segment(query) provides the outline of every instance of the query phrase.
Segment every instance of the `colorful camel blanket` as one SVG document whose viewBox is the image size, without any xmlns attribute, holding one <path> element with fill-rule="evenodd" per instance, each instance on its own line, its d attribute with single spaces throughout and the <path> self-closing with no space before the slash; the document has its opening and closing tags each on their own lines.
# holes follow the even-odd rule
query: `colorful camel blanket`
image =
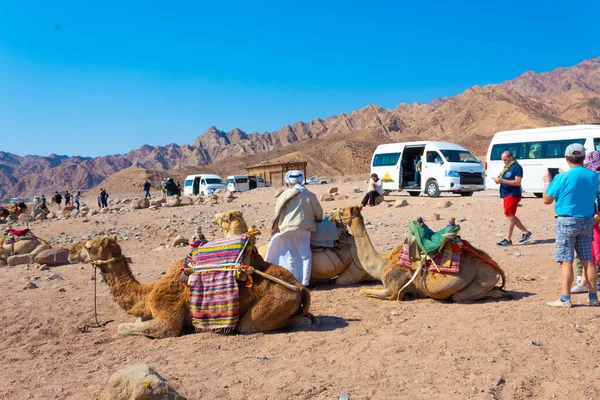
<svg viewBox="0 0 600 400">
<path fill-rule="evenodd" d="M 193 325 L 197 331 L 213 331 L 217 330 L 228 331 L 235 328 L 239 319 L 239 291 L 236 279 L 236 275 L 237 271 L 233 269 L 227 270 L 213 270 L 196 272 L 189 278 L 190 292 L 190 311 Z"/>
<path fill-rule="evenodd" d="M 239 290 L 237 282 L 237 266 L 240 261 L 243 250 L 247 240 L 246 234 L 238 237 L 219 239 L 198 246 L 198 242 L 194 243 L 185 263 L 189 267 L 193 268 L 194 272 L 187 281 L 190 287 L 190 310 L 193 324 L 197 331 L 229 331 L 235 328 L 239 319 Z"/>
<path fill-rule="evenodd" d="M 460 272 L 461 249 L 458 245 L 450 242 L 445 245 L 443 249 L 436 254 L 430 256 L 426 261 L 425 267 L 428 272 L 437 272 L 451 274 L 456 274 Z M 403 245 L 398 263 L 402 267 L 409 269 L 413 269 L 413 260 L 410 256 L 410 247 L 408 239 L 406 239 Z"/>
</svg>

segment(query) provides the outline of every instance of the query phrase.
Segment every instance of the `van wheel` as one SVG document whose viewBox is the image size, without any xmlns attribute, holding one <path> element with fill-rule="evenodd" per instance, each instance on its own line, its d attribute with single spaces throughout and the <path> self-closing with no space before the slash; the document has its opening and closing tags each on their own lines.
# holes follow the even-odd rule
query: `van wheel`
<svg viewBox="0 0 600 400">
<path fill-rule="evenodd" d="M 420 192 L 411 191 L 407 193 L 411 194 L 409 195 L 415 197 L 416 197 L 420 195 Z"/>
<path fill-rule="evenodd" d="M 469 197 L 473 195 L 473 192 L 460 192 L 460 195 L 464 197 Z"/>
<path fill-rule="evenodd" d="M 534 193 L 534 195 L 538 198 L 543 198 L 543 193 Z"/>
<path fill-rule="evenodd" d="M 432 180 L 427 183 L 426 192 L 429 197 L 439 197 L 440 193 L 438 183 L 434 180 Z"/>
</svg>

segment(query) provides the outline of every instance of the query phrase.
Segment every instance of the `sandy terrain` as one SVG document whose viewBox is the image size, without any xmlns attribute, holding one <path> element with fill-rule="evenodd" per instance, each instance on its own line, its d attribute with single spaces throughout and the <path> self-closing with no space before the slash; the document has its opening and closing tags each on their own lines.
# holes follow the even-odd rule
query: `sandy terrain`
<svg viewBox="0 0 600 400">
<path fill-rule="evenodd" d="M 172 339 L 154 340 L 142 337 L 119 338 L 115 332 L 119 323 L 135 321 L 110 298 L 106 284 L 98 284 L 99 321 L 114 320 L 104 328 L 81 334 L 74 326 L 93 322 L 93 268 L 89 265 L 65 265 L 42 271 L 26 266 L 0 268 L 0 399 L 105 399 L 107 378 L 117 369 L 139 362 L 149 363 L 181 393 L 191 399 L 338 399 L 344 392 L 353 399 L 547 399 L 551 398 L 600 399 L 600 357 L 599 334 L 600 310 L 585 306 L 587 295 L 574 295 L 574 309 L 552 309 L 544 304 L 557 298 L 560 286 L 559 271 L 554 262 L 554 211 L 535 198 L 525 198 L 517 214 L 534 234 L 532 243 L 506 248 L 495 247 L 505 229 L 501 203 L 494 192 L 468 197 L 444 196 L 453 203 L 450 208 L 437 209 L 439 199 L 404 197 L 410 205 L 403 208 L 380 206 L 363 210 L 373 244 L 382 252 L 401 242 L 408 221 L 422 215 L 434 230 L 443 227 L 450 216 L 461 220 L 462 236 L 490 253 L 507 272 L 507 288 L 514 296 L 514 300 L 463 305 L 430 300 L 391 302 L 358 296 L 359 286 L 341 287 L 322 285 L 312 292 L 312 311 L 322 323 L 298 331 L 248 335 L 194 334 Z M 188 248 L 165 247 L 177 233 L 189 237 L 198 223 L 211 238 L 219 236 L 209 224 L 213 213 L 235 208 L 243 210 L 248 221 L 269 225 L 274 210 L 274 187 L 240 195 L 230 204 L 187 206 L 173 209 L 145 210 L 37 223 L 31 225 L 37 235 L 59 245 L 95 235 L 116 233 L 138 279 L 143 282 L 153 281 L 177 259 L 183 257 Z M 356 204 L 361 200 L 350 192 L 363 181 L 335 185 L 351 199 L 322 203 L 327 212 L 338 206 Z M 38 285 L 38 289 L 22 290 L 30 279 Z M 315 186 L 316 193 L 324 193 L 331 185 Z M 431 217 L 433 212 L 442 214 L 440 222 Z M 389 196 L 386 201 L 393 202 L 397 196 Z"/>
</svg>

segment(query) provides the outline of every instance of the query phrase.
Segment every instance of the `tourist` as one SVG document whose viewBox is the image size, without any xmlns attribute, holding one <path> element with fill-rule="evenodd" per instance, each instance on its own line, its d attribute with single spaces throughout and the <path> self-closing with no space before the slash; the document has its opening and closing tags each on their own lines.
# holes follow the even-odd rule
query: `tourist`
<svg viewBox="0 0 600 400">
<path fill-rule="evenodd" d="M 74 196 L 74 200 L 76 207 L 76 208 L 79 212 L 80 208 L 80 198 L 84 196 L 82 196 L 80 191 L 78 191 Z"/>
<path fill-rule="evenodd" d="M 323 210 L 315 194 L 307 190 L 304 186 L 305 178 L 301 171 L 294 170 L 286 172 L 285 181 L 289 187 L 279 197 L 276 204 L 275 212 L 276 216 L 272 226 L 272 238 L 267 250 L 265 260 L 271 264 L 280 265 L 289 270 L 299 282 L 308 287 L 311 273 L 312 252 L 310 246 L 310 240 L 311 232 L 316 230 L 315 222 L 323 219 Z"/>
<path fill-rule="evenodd" d="M 62 197 L 58 191 L 55 191 L 55 193 L 53 197 L 53 201 L 57 204 L 58 210 L 61 210 Z"/>
<path fill-rule="evenodd" d="M 600 220 L 600 192 L 596 199 L 593 229 L 593 234 L 592 251 L 593 261 L 597 275 L 600 271 L 600 228 L 598 224 Z M 583 269 L 583 264 L 576 258 L 577 276 L 576 284 L 571 289 L 571 293 L 584 293 L 588 292 L 588 283 L 586 275 L 582 273 Z M 599 193 L 600 191 L 600 165 L 600 151 L 592 151 L 587 154 L 583 165 L 590 170 L 595 172 L 598 174 L 599 184 Z M 600 290 L 600 277 L 596 284 L 597 290 Z"/>
<path fill-rule="evenodd" d="M 106 191 L 105 189 L 101 188 L 100 195 L 101 204 L 101 208 L 107 208 L 108 206 L 108 199 L 109 195 Z"/>
<path fill-rule="evenodd" d="M 70 205 L 71 201 L 71 195 L 68 190 L 65 193 L 64 198 L 65 196 L 65 204 L 66 206 Z"/>
<path fill-rule="evenodd" d="M 495 183 L 500 185 L 500 197 L 503 198 L 504 210 L 504 214 L 507 220 L 507 235 L 503 240 L 497 243 L 498 246 L 512 246 L 512 235 L 515 226 L 523 233 L 519 242 L 523 243 L 531 239 L 532 233 L 528 231 L 516 215 L 517 208 L 522 196 L 521 182 L 523 177 L 523 169 L 514 158 L 510 151 L 505 151 L 501 156 L 505 166 L 497 178 L 494 178 Z"/>
<path fill-rule="evenodd" d="M 549 306 L 571 308 L 571 289 L 573 282 L 573 270 L 574 252 L 576 252 L 583 266 L 583 272 L 586 276 L 588 282 L 597 282 L 596 268 L 593 264 L 592 244 L 593 240 L 593 230 L 592 226 L 595 212 L 594 205 L 598 192 L 598 177 L 596 173 L 584 167 L 585 149 L 581 144 L 573 143 L 566 148 L 565 157 L 570 168 L 567 172 L 560 173 L 553 178 L 548 170 L 543 179 L 546 190 L 543 196 L 543 203 L 549 205 L 556 201 L 554 208 L 556 215 L 556 261 L 561 266 L 562 288 L 561 296 L 557 301 L 547 302 Z M 589 305 L 599 306 L 596 285 L 589 285 Z"/>
<path fill-rule="evenodd" d="M 151 198 L 150 192 L 151 184 L 148 180 L 146 180 L 143 186 L 145 193 L 145 198 Z"/>
<path fill-rule="evenodd" d="M 367 203 L 371 206 L 375 206 L 375 199 L 382 195 L 383 190 L 382 189 L 382 181 L 378 177 L 377 173 L 372 173 L 369 182 L 369 186 L 367 192 L 364 197 L 361 203 L 363 207 L 367 205 Z"/>
</svg>

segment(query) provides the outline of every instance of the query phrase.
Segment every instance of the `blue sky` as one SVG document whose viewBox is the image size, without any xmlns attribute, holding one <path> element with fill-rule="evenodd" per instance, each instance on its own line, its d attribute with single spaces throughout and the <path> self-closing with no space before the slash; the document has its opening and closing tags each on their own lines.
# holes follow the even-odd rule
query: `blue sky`
<svg viewBox="0 0 600 400">
<path fill-rule="evenodd" d="M 20 154 L 59 154 L 93 156 L 124 153 L 144 145 L 189 144 L 212 124 L 225 131 L 236 127 L 248 132 L 276 131 L 287 124 L 346 113 L 373 103 L 391 109 L 402 103 L 429 102 L 435 98 L 457 94 L 471 86 L 498 83 L 531 70 L 539 72 L 572 65 L 600 55 L 600 44 L 596 21 L 600 11 L 599 1 L 558 2 L 552 1 L 487 2 L 483 1 L 301 1 L 202 2 L 198 1 L 0 1 L 0 134 L 3 138 L 0 150 Z"/>
</svg>

